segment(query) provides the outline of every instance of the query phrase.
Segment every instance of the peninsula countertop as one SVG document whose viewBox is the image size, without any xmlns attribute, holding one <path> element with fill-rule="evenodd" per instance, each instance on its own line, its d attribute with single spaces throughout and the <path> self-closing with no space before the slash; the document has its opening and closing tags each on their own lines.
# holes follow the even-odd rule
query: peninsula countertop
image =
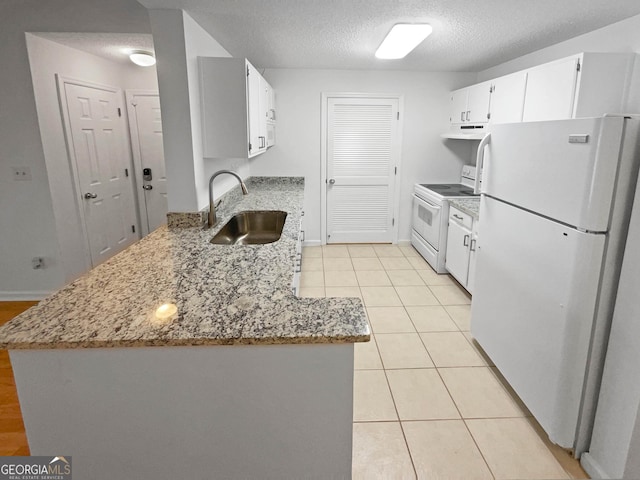
<svg viewBox="0 0 640 480">
<path fill-rule="evenodd" d="M 292 292 L 296 244 L 302 211 L 304 179 L 253 178 L 247 183 L 249 194 L 241 197 L 229 195 L 218 210 L 219 224 L 211 229 L 162 227 L 15 318 L 0 328 L 0 349 L 21 349 L 254 344 L 346 343 L 368 341 L 370 333 L 361 299 L 352 298 L 297 298 Z M 271 244 L 227 246 L 210 244 L 210 240 L 234 214 L 246 210 L 282 210 L 288 213 L 280 240 Z M 164 304 L 174 304 L 178 311 L 166 319 L 158 318 L 157 309 Z"/>
</svg>

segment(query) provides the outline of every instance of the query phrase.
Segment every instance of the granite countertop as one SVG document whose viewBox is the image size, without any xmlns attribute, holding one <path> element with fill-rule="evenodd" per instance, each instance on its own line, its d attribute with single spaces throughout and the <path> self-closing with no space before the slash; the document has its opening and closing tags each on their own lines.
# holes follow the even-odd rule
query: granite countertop
<svg viewBox="0 0 640 480">
<path fill-rule="evenodd" d="M 475 220 L 479 220 L 480 197 L 473 198 L 453 199 L 449 200 L 450 205 L 473 217 Z"/>
<path fill-rule="evenodd" d="M 346 343 L 368 341 L 370 332 L 361 300 L 354 298 L 298 298 L 292 294 L 292 285 L 297 238 L 302 211 L 304 179 L 253 178 L 247 184 L 249 195 L 228 194 L 218 210 L 219 224 L 212 229 L 162 227 L 9 322 L 0 328 L 0 349 L 33 349 L 111 347 L 313 343 Z M 241 210 L 283 210 L 288 213 L 281 239 L 273 244 L 237 246 L 212 245 L 209 241 L 232 215 Z M 168 303 L 177 305 L 177 312 L 165 319 L 158 318 L 157 308 Z"/>
</svg>

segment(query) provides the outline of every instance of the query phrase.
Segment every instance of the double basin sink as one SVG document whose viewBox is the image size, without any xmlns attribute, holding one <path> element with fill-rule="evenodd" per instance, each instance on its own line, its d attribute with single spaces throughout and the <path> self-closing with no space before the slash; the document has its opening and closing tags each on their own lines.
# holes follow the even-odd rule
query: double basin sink
<svg viewBox="0 0 640 480">
<path fill-rule="evenodd" d="M 221 245 L 239 245 L 262 244 L 272 243 L 280 239 L 284 225 L 287 213 L 283 211 L 247 211 L 241 212 L 232 217 L 215 236 L 211 239 L 210 243 Z"/>
</svg>

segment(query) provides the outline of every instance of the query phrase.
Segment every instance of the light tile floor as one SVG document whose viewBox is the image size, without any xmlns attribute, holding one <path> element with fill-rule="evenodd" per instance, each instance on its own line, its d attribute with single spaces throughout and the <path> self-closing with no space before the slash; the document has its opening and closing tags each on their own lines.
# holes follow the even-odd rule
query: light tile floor
<svg viewBox="0 0 640 480">
<path fill-rule="evenodd" d="M 332 245 L 304 248 L 300 295 L 309 297 L 354 296 L 363 300 L 372 331 L 371 342 L 355 344 L 353 452 L 353 479 L 551 479 L 588 478 L 577 462 L 564 451 L 550 443 L 539 426 L 469 333 L 471 297 L 449 275 L 437 275 L 412 247 L 387 245 Z"/>
</svg>

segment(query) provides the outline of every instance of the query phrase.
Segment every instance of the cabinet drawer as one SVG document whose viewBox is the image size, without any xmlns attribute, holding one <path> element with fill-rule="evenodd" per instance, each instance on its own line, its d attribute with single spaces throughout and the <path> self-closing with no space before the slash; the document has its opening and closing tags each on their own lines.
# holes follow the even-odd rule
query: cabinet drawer
<svg viewBox="0 0 640 480">
<path fill-rule="evenodd" d="M 473 221 L 473 217 L 463 212 L 452 206 L 451 205 L 449 213 L 449 220 L 457 223 L 469 229 L 473 228 L 472 227 Z"/>
</svg>

